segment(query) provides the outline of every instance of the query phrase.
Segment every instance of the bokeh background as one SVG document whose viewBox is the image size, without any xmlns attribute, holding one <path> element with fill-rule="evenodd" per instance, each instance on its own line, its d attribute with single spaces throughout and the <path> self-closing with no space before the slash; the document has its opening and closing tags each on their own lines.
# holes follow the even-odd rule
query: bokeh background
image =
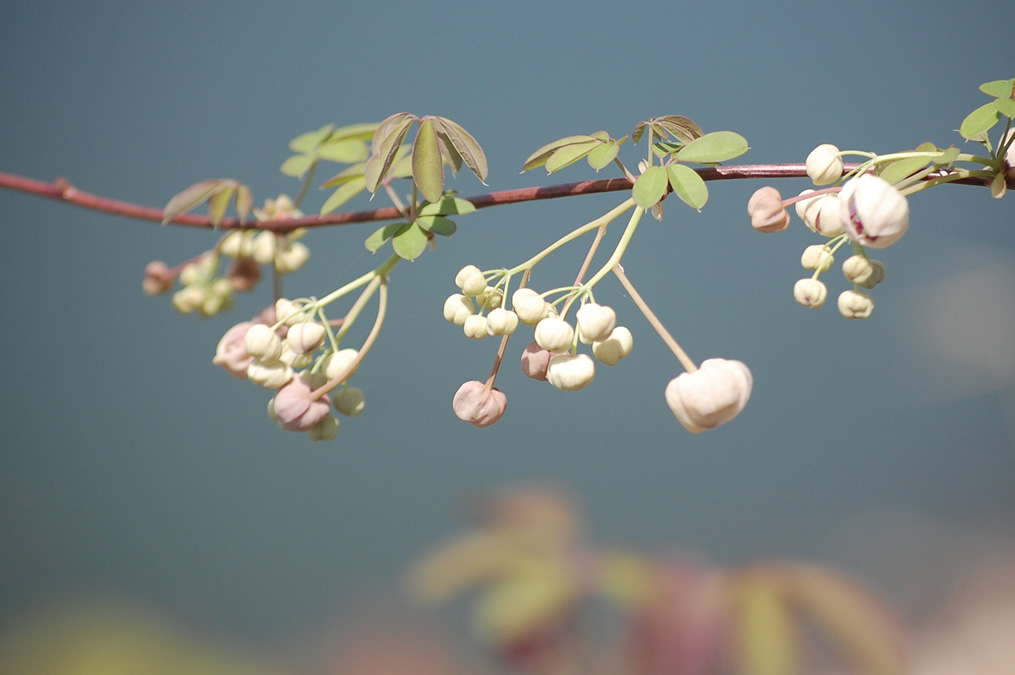
<svg viewBox="0 0 1015 675">
<path fill-rule="evenodd" d="M 456 236 L 393 273 L 390 319 L 354 382 L 367 394 L 367 413 L 344 423 L 337 441 L 318 444 L 276 429 L 263 412 L 269 393 L 228 377 L 210 363 L 220 335 L 267 304 L 269 287 L 239 299 L 232 313 L 206 320 L 176 314 L 165 297 L 144 297 L 140 282 L 148 260 L 177 263 L 213 245 L 213 233 L 126 220 L 12 192 L 0 192 L 3 378 L 0 400 L 0 630 L 82 597 L 115 597 L 216 638 L 257 650 L 293 644 L 397 591 L 410 561 L 461 526 L 463 498 L 486 489 L 535 480 L 562 485 L 581 503 L 595 538 L 653 550 L 685 550 L 721 566 L 767 557 L 799 557 L 835 565 L 867 580 L 905 614 L 922 615 L 945 603 L 950 581 L 1012 558 L 1015 418 L 1015 229 L 1011 199 L 993 200 L 985 189 L 950 185 L 912 198 L 912 228 L 901 243 L 879 255 L 889 270 L 870 321 L 847 322 L 830 306 L 807 312 L 791 299 L 800 252 L 815 239 L 798 221 L 783 235 L 761 237 L 748 226 L 745 202 L 761 181 L 715 183 L 701 215 L 671 201 L 664 222 L 645 221 L 624 262 L 629 276 L 694 359 L 724 356 L 749 363 L 755 378 L 753 398 L 741 417 L 713 432 L 691 436 L 666 408 L 661 391 L 680 368 L 611 277 L 596 292 L 635 334 L 635 353 L 579 393 L 563 393 L 523 378 L 510 354 L 498 385 L 510 397 L 507 416 L 492 428 L 477 430 L 454 418 L 449 401 L 462 381 L 486 377 L 497 344 L 470 341 L 440 316 L 457 268 L 512 266 L 618 202 L 618 194 L 488 209 L 460 219 Z M 548 178 L 541 170 L 519 175 L 524 157 L 553 138 L 605 129 L 618 138 L 647 116 L 683 113 L 708 130 L 732 129 L 750 140 L 749 162 L 800 161 L 818 143 L 887 153 L 929 140 L 947 147 L 965 113 L 987 101 L 978 84 L 1015 75 L 1007 29 L 1015 20 L 1015 6 L 1001 2 L 706 3 L 702 2 L 181 2 L 10 3 L 0 24 L 0 169 L 48 181 L 61 175 L 83 190 L 156 206 L 196 180 L 230 176 L 251 185 L 256 200 L 298 191 L 298 182 L 278 173 L 290 138 L 326 124 L 374 121 L 401 110 L 448 116 L 474 133 L 490 159 L 490 190 L 594 178 L 584 163 Z M 320 295 L 377 264 L 362 244 L 374 224 L 310 232 L 311 263 L 285 282 L 288 295 Z M 533 284 L 546 289 L 570 282 L 585 250 L 580 244 L 539 266 Z M 449 185 L 467 196 L 487 190 L 464 172 Z M 313 190 L 304 210 L 314 213 L 327 194 Z M 785 181 L 784 195 L 804 189 L 808 181 Z M 641 152 L 627 145 L 622 156 L 632 166 Z"/>
</svg>

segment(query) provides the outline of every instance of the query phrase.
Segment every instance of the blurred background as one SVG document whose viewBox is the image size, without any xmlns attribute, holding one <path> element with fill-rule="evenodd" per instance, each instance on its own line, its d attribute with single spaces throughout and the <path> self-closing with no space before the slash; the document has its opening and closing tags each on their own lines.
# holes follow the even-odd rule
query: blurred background
<svg viewBox="0 0 1015 675">
<path fill-rule="evenodd" d="M 832 565 L 864 580 L 917 626 L 945 612 L 957 587 L 1015 561 L 1015 305 L 1015 229 L 1011 199 L 993 200 L 985 189 L 949 185 L 911 198 L 911 229 L 902 242 L 878 255 L 888 268 L 871 320 L 849 323 L 830 306 L 808 312 L 791 299 L 802 249 L 817 239 L 797 221 L 782 235 L 761 237 L 751 230 L 744 206 L 761 181 L 711 183 L 711 199 L 701 214 L 670 201 L 664 222 L 645 220 L 623 264 L 632 281 L 693 358 L 732 357 L 747 362 L 756 378 L 751 403 L 735 421 L 703 435 L 687 434 L 664 405 L 662 389 L 681 369 L 611 277 L 597 287 L 597 301 L 613 306 L 635 337 L 634 353 L 581 392 L 563 393 L 524 378 L 515 365 L 523 340 L 513 340 L 498 385 L 509 396 L 508 414 L 491 429 L 475 429 L 453 417 L 450 398 L 463 381 L 487 376 L 497 343 L 469 341 L 440 311 L 460 266 L 511 267 L 621 201 L 616 194 L 492 208 L 458 219 L 458 234 L 392 274 L 390 320 L 353 382 L 367 393 L 367 413 L 344 421 L 337 441 L 320 444 L 276 429 L 264 413 L 269 393 L 225 375 L 210 362 L 221 334 L 268 304 L 269 285 L 238 299 L 233 312 L 206 320 L 175 314 L 167 297 L 145 297 L 139 282 L 150 259 L 178 263 L 214 245 L 211 232 L 126 220 L 16 193 L 0 192 L 5 242 L 0 253 L 4 360 L 0 407 L 4 469 L 0 474 L 0 631 L 12 631 L 41 615 L 95 599 L 149 614 L 242 652 L 281 660 L 399 594 L 407 566 L 462 525 L 470 494 L 530 480 L 561 485 L 580 503 L 593 538 L 653 551 L 680 551 L 722 567 L 768 558 L 799 558 Z M 357 3 L 123 2 L 11 4 L 0 27 L 0 170 L 49 181 L 61 175 L 83 190 L 157 207 L 198 179 L 230 177 L 252 186 L 256 203 L 300 187 L 278 171 L 291 138 L 324 125 L 377 121 L 396 111 L 444 115 L 468 128 L 488 153 L 492 191 L 596 177 L 583 162 L 549 178 L 540 169 L 520 176 L 523 160 L 536 148 L 562 136 L 604 129 L 619 138 L 648 116 L 686 114 L 707 131 L 733 129 L 749 139 L 751 162 L 799 162 L 819 143 L 880 152 L 963 143 L 956 130 L 964 115 L 987 101 L 978 84 L 1015 75 L 1004 28 L 1015 22 L 1015 7 L 1006 3 L 681 3 L 661 2 Z M 310 264 L 285 281 L 288 295 L 322 295 L 378 264 L 362 243 L 375 224 L 309 232 Z M 586 249 L 578 244 L 540 265 L 534 284 L 545 289 L 570 283 Z M 465 196 L 488 191 L 464 171 L 448 184 Z M 303 208 L 313 214 L 328 194 L 314 189 Z M 785 196 L 810 186 L 802 180 L 777 184 Z M 627 145 L 620 156 L 632 167 L 643 149 Z M 834 270 L 827 275 L 832 295 L 847 287 Z"/>
</svg>

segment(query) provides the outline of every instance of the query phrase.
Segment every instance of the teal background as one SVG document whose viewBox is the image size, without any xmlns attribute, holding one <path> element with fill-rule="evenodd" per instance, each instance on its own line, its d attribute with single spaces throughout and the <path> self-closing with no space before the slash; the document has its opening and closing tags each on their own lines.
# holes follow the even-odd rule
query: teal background
<svg viewBox="0 0 1015 675">
<path fill-rule="evenodd" d="M 846 322 L 831 305 L 812 313 L 791 300 L 800 251 L 816 239 L 797 222 L 782 236 L 761 236 L 750 229 L 744 206 L 761 181 L 716 183 L 701 215 L 668 201 L 664 222 L 645 221 L 624 262 L 631 279 L 693 358 L 732 357 L 748 363 L 756 379 L 752 400 L 740 418 L 711 433 L 690 435 L 663 404 L 662 389 L 681 369 L 611 277 L 596 292 L 635 333 L 635 353 L 582 392 L 567 394 L 524 379 L 515 366 L 516 339 L 498 385 L 510 397 L 507 416 L 491 429 L 477 430 L 454 419 L 449 402 L 461 381 L 486 377 L 497 344 L 468 341 L 440 315 L 460 266 L 510 267 L 618 202 L 618 194 L 489 209 L 461 219 L 455 238 L 393 273 L 390 319 L 355 381 L 367 394 L 367 414 L 344 422 L 338 440 L 326 445 L 276 430 L 263 412 L 269 393 L 228 377 L 210 363 L 219 336 L 266 305 L 269 287 L 239 300 L 233 313 L 204 321 L 174 313 L 167 297 L 145 298 L 139 285 L 148 260 L 181 261 L 213 244 L 212 233 L 127 220 L 11 192 L 0 192 L 2 353 L 0 511 L 0 626 L 83 594 L 112 593 L 218 635 L 252 644 L 290 639 L 391 590 L 413 558 L 459 527 L 463 496 L 531 479 L 565 485 L 583 505 L 595 538 L 653 550 L 686 549 L 722 566 L 767 557 L 801 557 L 835 564 L 866 578 L 904 608 L 934 585 L 906 573 L 916 563 L 961 571 L 975 552 L 957 552 L 912 523 L 1012 538 L 1015 471 L 1015 243 L 1011 199 L 992 200 L 985 189 L 947 186 L 912 198 L 912 227 L 901 243 L 879 255 L 889 270 L 870 321 Z M 992 2 L 942 3 L 407 2 L 182 2 L 13 3 L 0 26 L 0 169 L 48 181 L 61 175 L 83 190 L 158 207 L 195 180 L 231 176 L 252 186 L 256 203 L 299 186 L 278 172 L 290 138 L 325 124 L 378 120 L 400 110 L 447 116 L 472 131 L 490 157 L 490 190 L 593 178 L 584 164 L 552 176 L 518 172 L 530 151 L 558 137 L 604 129 L 618 138 L 648 116 L 683 113 L 709 130 L 735 129 L 752 143 L 747 162 L 800 161 L 819 143 L 881 152 L 962 142 L 955 130 L 966 113 L 985 102 L 978 83 L 1013 76 L 1007 30 L 1015 20 L 1012 4 Z M 286 282 L 287 294 L 320 296 L 378 263 L 362 246 L 370 224 L 311 232 L 311 264 Z M 580 244 L 539 266 L 535 284 L 547 288 L 570 282 L 585 250 Z M 449 185 L 467 196 L 487 189 L 463 172 Z M 808 187 L 806 180 L 778 184 L 786 196 Z M 305 209 L 313 213 L 327 194 L 313 191 Z M 846 288 L 835 270 L 828 275 L 831 294 Z M 642 150 L 623 148 L 630 166 Z"/>
</svg>

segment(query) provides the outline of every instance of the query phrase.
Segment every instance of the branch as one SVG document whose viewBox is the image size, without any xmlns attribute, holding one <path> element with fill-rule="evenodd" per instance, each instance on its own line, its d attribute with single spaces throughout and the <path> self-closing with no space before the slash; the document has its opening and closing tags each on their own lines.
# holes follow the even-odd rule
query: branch
<svg viewBox="0 0 1015 675">
<path fill-rule="evenodd" d="M 102 212 L 143 220 L 162 222 L 164 210 L 95 195 L 76 188 L 63 177 L 47 183 L 12 174 L 0 172 L 0 187 L 51 199 Z M 497 205 L 628 190 L 633 184 L 626 178 L 613 178 L 539 187 L 530 187 L 489 193 L 465 198 L 478 209 Z M 309 228 L 396 219 L 403 217 L 397 208 L 390 207 L 367 211 L 346 212 L 295 219 L 258 221 L 227 218 L 220 222 L 218 229 L 254 229 L 286 232 L 299 228 Z M 731 165 L 695 169 L 704 181 L 746 179 L 767 179 L 808 177 L 803 163 Z M 183 214 L 171 220 L 171 224 L 209 229 L 214 229 L 209 217 L 195 214 Z M 985 186 L 984 181 L 972 178 L 951 181 L 956 183 Z M 942 171 L 926 175 L 925 180 L 942 177 Z M 844 172 L 853 171 L 859 164 L 846 164 Z"/>
</svg>

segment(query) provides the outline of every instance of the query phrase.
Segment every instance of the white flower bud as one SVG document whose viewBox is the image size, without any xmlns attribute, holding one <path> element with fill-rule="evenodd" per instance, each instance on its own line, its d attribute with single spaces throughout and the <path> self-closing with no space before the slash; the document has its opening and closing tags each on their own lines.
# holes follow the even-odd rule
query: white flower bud
<svg viewBox="0 0 1015 675">
<path fill-rule="evenodd" d="M 796 203 L 797 214 L 810 230 L 827 237 L 837 236 L 843 232 L 843 228 L 840 214 L 841 208 L 841 202 L 838 194 L 827 194 L 810 199 L 801 201 Z M 801 194 L 814 191 L 808 190 Z"/>
<path fill-rule="evenodd" d="M 584 344 L 589 344 L 607 338 L 613 330 L 616 324 L 616 314 L 612 308 L 589 302 L 577 310 L 576 317 L 579 339 Z"/>
<path fill-rule="evenodd" d="M 191 313 L 200 308 L 205 299 L 205 295 L 202 289 L 196 286 L 187 286 L 174 293 L 172 297 L 172 303 L 174 308 L 179 312 L 185 314 Z"/>
<path fill-rule="evenodd" d="M 339 431 L 340 423 L 338 419 L 332 415 L 328 415 L 314 426 L 307 430 L 308 437 L 313 441 L 327 441 L 334 440 L 337 436 Z"/>
<path fill-rule="evenodd" d="M 266 364 L 256 359 L 255 358 L 247 368 L 247 378 L 255 384 L 270 389 L 275 389 L 280 387 L 292 379 L 294 373 L 291 367 L 283 363 L 279 362 L 271 364 Z"/>
<path fill-rule="evenodd" d="M 455 280 L 456 285 L 461 289 L 464 295 L 469 296 L 477 296 L 483 293 L 487 286 L 485 278 L 479 268 L 473 265 L 466 265 L 457 274 Z"/>
<path fill-rule="evenodd" d="M 361 389 L 346 386 L 341 388 L 332 398 L 334 406 L 341 414 L 352 417 L 360 415 L 365 410 L 365 398 Z"/>
<path fill-rule="evenodd" d="M 884 280 L 886 271 L 884 265 L 881 261 L 870 259 L 869 261 L 872 266 L 872 275 L 865 281 L 859 282 L 861 286 L 870 289 L 872 289 Z"/>
<path fill-rule="evenodd" d="M 302 309 L 286 298 L 279 298 L 275 304 L 275 315 L 277 320 L 281 321 L 284 325 L 291 326 L 305 321 L 309 318 L 305 314 Z"/>
<path fill-rule="evenodd" d="M 309 260 L 310 254 L 309 248 L 304 244 L 300 242 L 292 242 L 287 246 L 278 250 L 274 261 L 276 270 L 281 274 L 289 274 L 299 269 Z"/>
<path fill-rule="evenodd" d="M 834 262 L 834 257 L 823 245 L 811 245 L 806 247 L 801 257 L 801 265 L 806 269 L 814 269 L 820 272 L 824 272 L 828 270 Z"/>
<path fill-rule="evenodd" d="M 865 256 L 859 255 L 853 255 L 844 262 L 842 268 L 845 277 L 850 281 L 857 284 L 861 284 L 869 280 L 874 273 L 874 266 Z"/>
<path fill-rule="evenodd" d="M 489 334 L 493 336 L 504 335 L 510 335 L 516 330 L 519 322 L 518 316 L 515 312 L 502 308 L 498 308 L 491 311 L 487 317 L 487 327 Z"/>
<path fill-rule="evenodd" d="M 847 290 L 840 294 L 838 300 L 838 308 L 841 315 L 848 319 L 865 319 L 870 316 L 874 308 L 874 302 L 872 297 L 865 292 L 852 290 Z"/>
<path fill-rule="evenodd" d="M 573 328 L 564 320 L 557 317 L 547 317 L 537 324 L 535 330 L 535 341 L 544 349 L 554 352 L 565 351 L 571 347 L 574 337 Z"/>
<path fill-rule="evenodd" d="M 908 229 L 909 219 L 908 200 L 894 186 L 874 175 L 864 174 L 847 182 L 839 194 L 842 205 L 840 219 L 845 230 L 852 239 L 861 245 L 876 248 L 884 248 L 898 241 Z"/>
<path fill-rule="evenodd" d="M 739 361 L 715 358 L 705 360 L 696 372 L 682 374 L 670 381 L 665 390 L 665 398 L 670 409 L 685 428 L 694 433 L 713 428 L 732 419 L 742 411 L 748 401 L 753 383 L 752 375 L 746 365 Z"/>
<path fill-rule="evenodd" d="M 593 381 L 595 373 L 594 361 L 586 354 L 573 355 L 565 354 L 552 357 L 547 369 L 546 378 L 552 386 L 565 391 L 573 391 L 581 389 Z"/>
<path fill-rule="evenodd" d="M 243 339 L 244 346 L 246 353 L 258 359 L 263 363 L 277 363 L 282 350 L 281 338 L 268 326 L 263 324 L 253 324 L 246 332 Z"/>
<path fill-rule="evenodd" d="M 252 236 L 249 231 L 234 230 L 225 236 L 219 247 L 219 251 L 223 254 L 233 258 L 246 257 L 250 257 Z"/>
<path fill-rule="evenodd" d="M 252 256 L 258 263 L 266 265 L 274 263 L 277 247 L 276 235 L 272 232 L 268 231 L 262 231 L 255 236 L 253 241 L 251 250 Z"/>
<path fill-rule="evenodd" d="M 455 325 L 462 326 L 468 317 L 473 314 L 475 309 L 472 300 L 461 294 L 453 294 L 447 298 L 444 304 L 443 313 L 445 319 Z"/>
<path fill-rule="evenodd" d="M 549 305 L 540 295 L 530 288 L 523 288 L 515 291 L 512 296 L 512 308 L 522 322 L 528 325 L 534 325 L 549 315 Z"/>
<path fill-rule="evenodd" d="M 839 148 L 831 144 L 821 144 L 809 153 L 806 159 L 806 170 L 808 175 L 816 185 L 827 185 L 833 183 L 843 175 L 843 161 L 839 153 Z"/>
<path fill-rule="evenodd" d="M 489 336 L 487 318 L 480 315 L 474 314 L 467 317 L 463 325 L 464 333 L 469 338 L 480 340 Z"/>
<path fill-rule="evenodd" d="M 350 348 L 345 348 L 326 356 L 322 363 L 321 370 L 330 381 L 344 375 L 342 382 L 346 381 L 358 369 L 358 365 L 350 371 L 346 372 L 354 360 L 358 355 L 358 350 Z"/>
<path fill-rule="evenodd" d="M 778 232 L 786 229 L 791 218 L 782 203 L 781 194 L 774 187 L 766 186 L 755 191 L 749 201 L 747 210 L 752 222 L 752 226 L 757 230 L 764 233 Z"/>
<path fill-rule="evenodd" d="M 283 341 L 281 353 L 279 357 L 279 361 L 284 364 L 289 366 L 294 369 L 300 369 L 305 368 L 313 363 L 314 358 L 312 352 L 299 352 L 295 351 L 288 345 L 286 341 Z"/>
<path fill-rule="evenodd" d="M 821 307 L 824 303 L 827 297 L 827 289 L 824 283 L 818 280 L 809 278 L 804 278 L 797 281 L 794 286 L 793 293 L 795 300 L 802 305 L 814 309 Z"/>
<path fill-rule="evenodd" d="M 201 266 L 196 262 L 191 262 L 182 267 L 179 274 L 179 281 L 184 286 L 191 286 L 203 281 L 203 271 Z"/>
<path fill-rule="evenodd" d="M 623 326 L 616 326 L 610 334 L 607 339 L 594 342 L 592 349 L 596 358 L 607 365 L 612 366 L 619 362 L 619 360 L 629 355 L 633 348 L 633 337 L 629 329 Z"/>
<path fill-rule="evenodd" d="M 477 299 L 481 307 L 488 310 L 492 310 L 500 307 L 503 302 L 503 291 L 487 285 Z"/>
<path fill-rule="evenodd" d="M 309 353 L 314 351 L 323 344 L 326 334 L 325 328 L 322 324 L 315 322 L 303 322 L 295 325 L 289 328 L 286 339 L 287 346 L 293 351 L 299 353 Z"/>
</svg>

